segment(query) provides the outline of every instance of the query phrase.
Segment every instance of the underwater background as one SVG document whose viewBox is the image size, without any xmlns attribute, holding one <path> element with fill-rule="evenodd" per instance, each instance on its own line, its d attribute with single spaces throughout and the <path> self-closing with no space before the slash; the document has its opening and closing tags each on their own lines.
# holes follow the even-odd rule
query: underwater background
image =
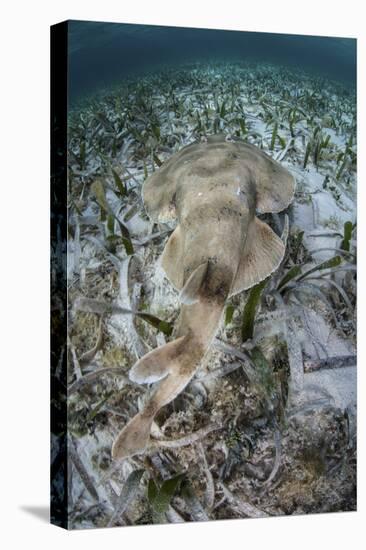
<svg viewBox="0 0 366 550">
<path fill-rule="evenodd" d="M 181 64 L 202 62 L 229 61 L 265 62 L 303 69 L 315 74 L 341 81 L 348 86 L 355 87 L 356 81 L 356 40 L 351 38 L 342 38 L 236 31 L 186 28 L 81 21 L 69 21 L 69 95 L 71 103 L 87 94 L 93 93 L 118 81 L 125 76 L 160 70 L 169 66 L 177 68 Z"/>
<path fill-rule="evenodd" d="M 67 282 L 68 286 L 68 528 L 82 528 L 332 512 L 356 509 L 356 297 L 357 241 L 356 199 L 357 179 L 356 40 L 350 39 L 69 21 L 68 200 Z M 141 408 L 151 388 L 130 382 L 129 372 L 134 363 L 147 352 L 173 339 L 180 309 L 179 295 L 167 279 L 159 262 L 174 223 L 154 223 L 145 213 L 141 189 L 145 180 L 182 147 L 213 134 L 228 134 L 256 146 L 287 169 L 297 181 L 294 201 L 284 212 L 259 216 L 287 243 L 285 256 L 279 268 L 259 286 L 229 298 L 217 336 L 195 378 L 179 396 L 156 415 L 147 452 L 113 463 L 110 446 L 120 430 Z"/>
</svg>

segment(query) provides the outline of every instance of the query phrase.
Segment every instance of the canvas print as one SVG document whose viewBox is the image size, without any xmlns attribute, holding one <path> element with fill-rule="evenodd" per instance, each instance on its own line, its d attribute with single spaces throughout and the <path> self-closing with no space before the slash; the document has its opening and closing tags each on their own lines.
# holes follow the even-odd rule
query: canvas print
<svg viewBox="0 0 366 550">
<path fill-rule="evenodd" d="M 356 284 L 357 236 L 356 203 L 357 149 L 356 120 L 356 39 L 321 37 L 67 20 L 51 28 L 52 245 L 51 464 L 51 522 L 70 529 L 267 517 L 356 510 Z"/>
</svg>

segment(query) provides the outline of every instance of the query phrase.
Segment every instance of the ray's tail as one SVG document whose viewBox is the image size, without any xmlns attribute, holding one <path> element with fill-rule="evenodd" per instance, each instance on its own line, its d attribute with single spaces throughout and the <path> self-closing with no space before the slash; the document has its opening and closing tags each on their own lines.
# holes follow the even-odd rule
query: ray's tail
<svg viewBox="0 0 366 550">
<path fill-rule="evenodd" d="M 144 451 L 147 445 L 149 438 L 154 415 L 147 415 L 142 412 L 140 412 L 131 419 L 119 434 L 112 446 L 112 459 L 120 459 L 140 453 Z"/>
<path fill-rule="evenodd" d="M 184 355 L 182 346 L 187 338 L 183 336 L 151 351 L 142 357 L 132 368 L 129 374 L 130 380 L 139 384 L 149 384 L 162 380 L 149 400 L 142 411 L 136 414 L 126 425 L 119 434 L 113 444 L 112 449 L 112 459 L 122 458 L 143 452 L 148 442 L 152 423 L 157 412 L 164 404 L 174 398 L 172 394 L 174 379 L 168 375 L 171 373 L 178 374 L 180 363 L 179 359 Z"/>
<path fill-rule="evenodd" d="M 132 368 L 129 374 L 131 380 L 140 384 L 146 383 L 159 382 L 144 408 L 129 421 L 116 438 L 112 448 L 112 459 L 119 459 L 143 452 L 147 446 L 154 417 L 159 409 L 174 399 L 184 388 L 188 384 L 205 352 L 204 348 L 192 336 L 182 336 L 175 340 L 151 351 L 139 360 Z"/>
<path fill-rule="evenodd" d="M 119 434 L 112 447 L 112 458 L 119 459 L 142 453 L 148 444 L 152 422 L 159 409 L 173 400 L 185 387 L 193 377 L 216 332 L 224 306 L 225 297 L 212 300 L 200 299 L 199 293 L 207 271 L 207 264 L 201 264 L 190 276 L 181 294 L 182 306 L 177 334 L 178 338 L 171 342 L 153 350 L 141 358 L 130 370 L 129 376 L 132 381 L 141 384 L 158 382 L 142 411 L 129 421 Z"/>
</svg>

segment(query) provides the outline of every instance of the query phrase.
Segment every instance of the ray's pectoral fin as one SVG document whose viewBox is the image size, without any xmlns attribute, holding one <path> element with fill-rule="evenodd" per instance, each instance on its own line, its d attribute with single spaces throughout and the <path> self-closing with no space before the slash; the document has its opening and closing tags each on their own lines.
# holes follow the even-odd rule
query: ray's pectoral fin
<svg viewBox="0 0 366 550">
<path fill-rule="evenodd" d="M 285 250 L 285 246 L 280 237 L 277 236 L 267 224 L 255 218 L 249 228 L 243 255 L 240 262 L 233 286 L 230 295 L 234 295 L 253 286 L 262 281 L 277 269 L 284 256 Z"/>
<path fill-rule="evenodd" d="M 180 350 L 180 345 L 186 337 L 182 335 L 181 337 L 151 351 L 142 357 L 131 369 L 129 373 L 129 377 L 134 383 L 143 384 L 154 383 L 166 377 L 172 370 L 174 366 L 174 361 L 178 355 Z"/>
<path fill-rule="evenodd" d="M 295 190 L 295 180 L 291 173 L 279 163 L 260 150 L 256 150 L 255 154 L 258 160 L 253 165 L 253 169 L 256 182 L 256 188 L 257 210 L 262 213 L 269 212 L 278 212 L 284 210 L 289 205 L 293 198 Z"/>
<path fill-rule="evenodd" d="M 183 269 L 184 243 L 183 233 L 180 226 L 178 225 L 169 238 L 163 252 L 161 264 L 169 280 L 177 290 L 181 290 L 183 286 L 183 278 L 184 274 Z"/>
<path fill-rule="evenodd" d="M 196 303 L 199 299 L 199 292 L 205 278 L 207 271 L 208 266 L 208 262 L 204 262 L 197 267 L 191 274 L 185 284 L 180 294 L 180 301 L 186 305 L 190 305 Z"/>
<path fill-rule="evenodd" d="M 170 160 L 165 162 L 161 168 L 150 175 L 143 184 L 142 192 L 144 205 L 149 217 L 155 221 L 164 222 L 170 221 L 176 219 L 175 196 L 177 181 L 174 175 L 174 155 Z"/>
</svg>

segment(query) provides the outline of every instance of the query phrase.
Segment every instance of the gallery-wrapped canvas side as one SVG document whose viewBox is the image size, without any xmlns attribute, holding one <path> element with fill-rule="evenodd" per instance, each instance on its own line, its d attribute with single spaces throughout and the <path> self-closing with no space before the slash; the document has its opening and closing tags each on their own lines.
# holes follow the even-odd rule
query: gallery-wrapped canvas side
<svg viewBox="0 0 366 550">
<path fill-rule="evenodd" d="M 66 343 L 67 321 L 67 246 L 66 241 L 67 225 L 66 202 L 67 181 L 67 21 L 51 27 L 51 389 L 51 477 L 50 481 L 51 497 L 51 522 L 67 529 L 67 369 L 67 354 Z"/>
</svg>

